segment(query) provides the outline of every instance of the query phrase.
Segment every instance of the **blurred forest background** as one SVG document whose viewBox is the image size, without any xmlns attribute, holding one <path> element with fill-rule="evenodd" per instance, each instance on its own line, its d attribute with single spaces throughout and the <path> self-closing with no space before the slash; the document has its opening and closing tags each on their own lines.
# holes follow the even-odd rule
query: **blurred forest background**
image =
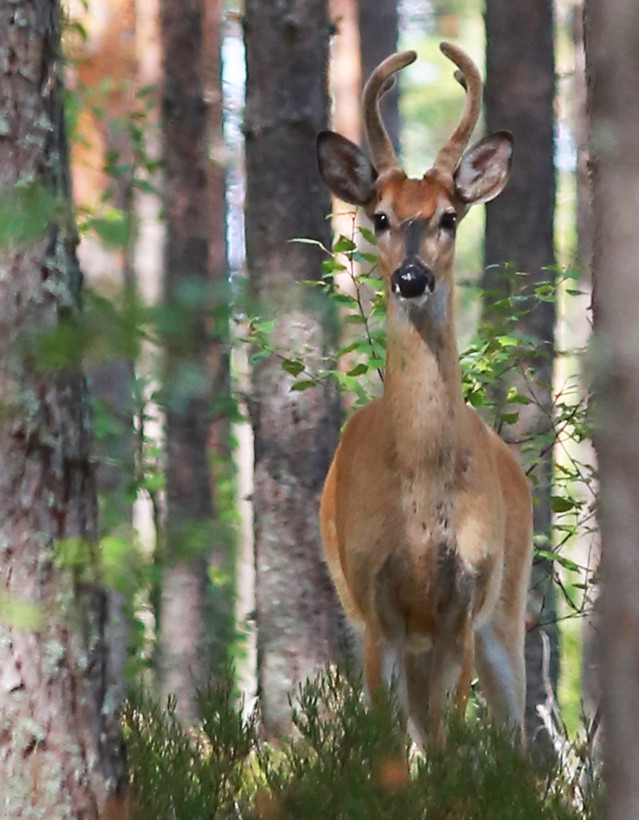
<svg viewBox="0 0 639 820">
<path fill-rule="evenodd" d="M 419 56 L 386 102 L 385 120 L 409 173 L 422 175 L 456 122 L 464 99 L 438 46 L 444 38 L 464 46 L 486 76 L 484 129 L 511 129 L 515 138 L 514 172 L 504 196 L 467 216 L 456 247 L 457 315 L 466 397 L 516 450 L 535 490 L 535 562 L 527 615 L 527 725 L 532 753 L 568 784 L 554 808 L 551 786 L 530 814 L 502 816 L 585 816 L 601 756 L 597 597 L 600 542 L 595 516 L 597 481 L 584 361 L 592 327 L 592 226 L 582 2 L 578 0 L 292 0 L 288 2 L 201 0 L 63 0 L 60 18 L 55 2 L 14 0 L 2 12 L 10 36 L 0 50 L 0 62 L 12 80 L 0 110 L 1 236 L 3 268 L 23 283 L 3 289 L 3 464 L 9 465 L 0 495 L 3 515 L 0 676 L 8 741 L 1 777 L 6 817 L 17 817 L 19 802 L 40 799 L 24 755 L 47 763 L 52 817 L 93 817 L 107 795 L 120 795 L 125 778 L 119 724 L 121 708 L 141 817 L 373 817 L 408 816 L 406 806 L 311 811 L 272 797 L 290 788 L 279 762 L 262 759 L 260 776 L 239 772 L 255 740 L 257 702 L 261 737 L 278 744 L 295 729 L 312 744 L 304 720 L 322 698 L 359 716 L 350 688 L 327 663 L 358 671 L 358 642 L 343 617 L 321 556 L 317 515 L 321 487 L 345 417 L 380 389 L 384 364 L 383 305 L 370 226 L 341 202 L 331 203 L 315 169 L 314 138 L 327 125 L 360 143 L 360 90 L 372 68 L 393 50 L 415 49 Z M 160 795 L 180 766 L 219 802 L 203 807 Z M 224 714 L 237 729 L 232 741 L 215 740 L 207 722 Z M 303 691 L 301 711 L 291 711 L 290 696 L 319 672 L 320 682 Z M 381 777 L 385 800 L 403 789 Z M 479 722 L 483 714 L 479 689 L 471 711 Z M 24 79 L 38 88 L 31 103 L 21 85 Z M 222 761 L 217 782 L 211 772 L 211 755 Z M 114 797 L 110 817 L 125 809 Z M 182 727 L 202 725 L 203 737 Z M 288 772 L 304 769 L 295 757 Z"/>
</svg>

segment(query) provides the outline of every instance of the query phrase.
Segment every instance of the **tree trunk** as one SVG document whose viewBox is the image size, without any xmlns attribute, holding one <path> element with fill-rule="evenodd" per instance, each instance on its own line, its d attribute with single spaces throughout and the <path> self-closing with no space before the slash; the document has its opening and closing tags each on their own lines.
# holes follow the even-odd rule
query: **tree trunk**
<svg viewBox="0 0 639 820">
<path fill-rule="evenodd" d="M 177 695 L 179 713 L 188 722 L 197 718 L 197 690 L 209 677 L 210 647 L 207 634 L 207 558 L 213 546 L 213 510 L 207 441 L 210 422 L 211 382 L 207 360 L 210 342 L 207 326 L 207 301 L 210 297 L 209 266 L 209 203 L 207 153 L 207 125 L 203 65 L 203 0 L 162 0 L 162 35 L 164 54 L 164 84 L 162 101 L 167 239 L 165 254 L 166 368 L 165 373 L 167 518 L 160 626 L 160 662 L 162 690 Z"/>
<path fill-rule="evenodd" d="M 112 0 L 107 9 L 86 8 L 80 19 L 89 33 L 75 66 L 81 97 L 81 131 L 88 130 L 87 142 L 78 139 L 73 147 L 71 158 L 76 206 L 98 209 L 105 201 L 119 210 L 129 227 L 128 236 L 119 247 L 106 247 L 95 240 L 83 241 L 79 249 L 80 261 L 87 274 L 87 284 L 103 293 L 133 294 L 136 278 L 133 255 L 136 237 L 135 232 L 133 169 L 135 160 L 128 127 L 137 104 L 135 90 L 137 73 L 136 50 L 136 17 L 134 0 Z M 87 377 L 92 400 L 97 399 L 112 423 L 104 439 L 94 436 L 94 456 L 97 463 L 96 476 L 99 504 L 100 538 L 114 535 L 133 544 L 132 507 L 129 490 L 134 474 L 134 452 L 132 391 L 133 363 L 124 357 L 108 356 L 88 370 Z M 124 582 L 108 590 L 107 636 L 109 679 L 113 702 L 122 705 L 126 695 L 125 668 L 127 664 L 131 631 L 131 591 Z M 109 163 L 129 170 L 114 176 L 108 174 Z M 94 106 L 102 111 L 99 116 Z"/>
<path fill-rule="evenodd" d="M 519 439 L 547 431 L 552 411 L 555 303 L 535 299 L 534 290 L 541 284 L 554 281 L 554 273 L 548 268 L 554 265 L 553 227 L 555 184 L 554 157 L 554 67 L 552 3 L 548 0 L 528 0 L 515 4 L 507 0 L 488 0 L 486 11 L 487 50 L 486 91 L 486 116 L 488 132 L 506 128 L 514 134 L 515 148 L 512 175 L 505 192 L 487 207 L 484 287 L 487 292 L 502 292 L 510 287 L 503 275 L 505 267 L 526 275 L 517 277 L 517 286 L 528 298 L 523 316 L 518 322 L 518 331 L 537 340 L 540 355 L 532 364 L 533 385 L 513 376 L 519 393 L 535 397 L 532 403 L 522 408 L 518 423 L 509 429 L 507 438 Z M 542 751 L 550 749 L 548 738 L 536 708 L 555 695 L 558 676 L 558 630 L 556 620 L 556 596 L 548 563 L 536 560 L 533 568 L 526 643 L 527 683 L 526 725 L 530 740 Z M 534 527 L 537 540 L 549 542 L 552 516 L 551 491 L 553 452 L 549 449 L 545 454 L 535 453 L 538 462 L 532 473 L 534 485 Z M 486 303 L 483 313 L 488 320 L 500 321 Z"/>
<path fill-rule="evenodd" d="M 397 51 L 398 33 L 398 15 L 397 0 L 359 0 L 359 23 L 361 62 L 362 66 L 361 77 L 363 87 L 375 67 L 387 57 Z M 383 120 L 395 150 L 399 153 L 399 138 L 400 126 L 398 85 L 396 84 L 384 97 L 381 104 Z"/>
<path fill-rule="evenodd" d="M 0 253 L 0 393 L 4 397 L 0 441 L 0 723 L 2 727 L 0 800 L 2 817 L 95 818 L 122 784 L 123 760 L 117 721 L 106 692 L 105 596 L 97 586 L 97 511 L 94 476 L 91 463 L 88 395 L 82 374 L 71 364 L 47 368 L 46 354 L 56 350 L 55 332 L 62 322 L 75 322 L 80 308 L 81 276 L 75 255 L 76 235 L 72 225 L 68 159 L 64 125 L 60 49 L 60 11 L 57 1 L 18 2 L 0 6 L 0 29 L 5 33 L 0 49 L 0 70 L 2 83 L 0 161 L 3 242 Z"/>
<path fill-rule="evenodd" d="M 213 336 L 209 349 L 209 366 L 213 393 L 212 422 L 209 432 L 209 445 L 213 463 L 212 471 L 214 484 L 217 489 L 234 477 L 230 441 L 231 433 L 230 420 L 234 411 L 231 393 L 229 357 L 230 335 L 230 301 L 226 227 L 226 185 L 227 153 L 223 131 L 223 98 L 221 53 L 224 4 L 221 0 L 209 0 L 204 5 L 204 82 L 207 105 L 207 142 L 210 159 L 208 166 L 209 205 L 208 214 L 209 236 L 209 264 L 212 287 L 212 310 Z M 215 675 L 223 673 L 230 659 L 229 654 L 234 633 L 234 606 L 233 595 L 235 570 L 233 538 L 229 526 L 222 526 L 209 560 L 218 575 L 211 591 L 210 631 L 212 671 Z M 216 512 L 220 520 L 224 521 L 223 497 L 218 491 Z"/>
<path fill-rule="evenodd" d="M 639 671 L 639 595 L 639 418 L 639 324 L 637 320 L 637 266 L 639 242 L 635 216 L 639 207 L 639 87 L 635 81 L 639 71 L 639 17 L 633 0 L 589 0 L 586 4 L 586 32 L 591 158 L 593 169 L 594 211 L 593 263 L 595 340 L 594 344 L 596 445 L 599 459 L 600 492 L 599 509 L 602 543 L 600 612 L 602 641 L 601 650 L 604 734 L 603 738 L 607 819 L 620 820 L 639 816 Z"/>
<path fill-rule="evenodd" d="M 331 314 L 325 303 L 300 282 L 321 276 L 321 252 L 313 246 L 290 242 L 297 237 L 310 237 L 328 244 L 330 200 L 316 169 L 315 138 L 327 121 L 327 60 L 329 29 L 326 0 L 294 0 L 286 4 L 247 0 L 245 22 L 247 71 L 246 138 L 246 241 L 251 290 L 259 316 L 275 318 L 274 343 L 279 349 L 301 349 L 311 370 L 326 353 Z M 273 356 L 256 363 L 253 374 L 252 418 L 255 438 L 255 481 L 254 496 L 258 637 L 258 676 L 265 730 L 270 735 L 284 732 L 289 724 L 288 695 L 296 684 L 336 654 L 339 608 L 321 553 L 318 518 L 320 492 L 337 440 L 340 416 L 336 391 L 331 383 L 303 391 L 290 391 L 294 379 L 282 370 L 279 359 Z"/>
</svg>

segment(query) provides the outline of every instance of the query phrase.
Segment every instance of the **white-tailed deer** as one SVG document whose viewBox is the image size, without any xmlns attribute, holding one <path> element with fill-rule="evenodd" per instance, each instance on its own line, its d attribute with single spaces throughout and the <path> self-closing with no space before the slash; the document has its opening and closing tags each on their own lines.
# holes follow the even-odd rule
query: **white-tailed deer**
<svg viewBox="0 0 639 820">
<path fill-rule="evenodd" d="M 524 474 L 508 448 L 464 401 L 453 316 L 453 262 L 456 226 L 471 204 L 489 201 L 502 191 L 509 176 L 513 139 L 507 131 L 488 136 L 463 153 L 480 114 L 482 85 L 477 67 L 461 49 L 443 42 L 440 49 L 460 69 L 454 74 L 467 93 L 461 122 L 422 179 L 410 179 L 401 169 L 379 114 L 378 101 L 391 84 L 393 74 L 416 60 L 415 52 L 397 53 L 378 65 L 363 93 L 363 116 L 373 162 L 357 146 L 334 132 L 321 132 L 317 144 L 320 173 L 331 191 L 343 200 L 363 207 L 375 224 L 381 271 L 387 290 L 387 360 L 383 394 L 349 419 L 326 480 L 321 505 L 321 526 L 326 559 L 345 611 L 363 629 L 365 682 L 371 697 L 383 681 L 397 680 L 399 696 L 419 738 L 441 739 L 441 713 L 446 693 L 457 682 L 457 703 L 463 713 L 475 664 L 495 720 L 523 731 L 525 690 L 524 615 L 532 552 L 531 499 Z"/>
</svg>

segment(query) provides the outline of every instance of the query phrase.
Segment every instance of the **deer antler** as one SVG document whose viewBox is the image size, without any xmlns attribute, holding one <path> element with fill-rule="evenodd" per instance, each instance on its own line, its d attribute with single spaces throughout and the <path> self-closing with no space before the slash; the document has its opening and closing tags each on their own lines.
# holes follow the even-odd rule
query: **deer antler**
<svg viewBox="0 0 639 820">
<path fill-rule="evenodd" d="M 438 154 L 434 166 L 443 171 L 451 173 L 455 170 L 479 117 L 482 100 L 482 81 L 478 70 L 475 64 L 463 50 L 452 44 L 444 42 L 439 45 L 442 53 L 458 66 L 459 71 L 455 71 L 455 77 L 466 90 L 466 97 L 465 104 L 461 119 L 452 135 Z"/>
<path fill-rule="evenodd" d="M 398 166 L 398 161 L 387 132 L 382 122 L 379 107 L 380 98 L 393 86 L 392 75 L 414 62 L 417 56 L 414 51 L 407 51 L 392 55 L 386 59 L 374 70 L 365 86 L 362 100 L 365 129 L 370 148 L 372 161 L 378 173 Z"/>
</svg>

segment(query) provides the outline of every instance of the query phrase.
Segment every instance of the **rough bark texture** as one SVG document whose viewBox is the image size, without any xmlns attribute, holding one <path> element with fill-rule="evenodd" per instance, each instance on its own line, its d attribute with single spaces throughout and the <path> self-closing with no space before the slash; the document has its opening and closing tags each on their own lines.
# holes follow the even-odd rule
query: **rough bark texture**
<svg viewBox="0 0 639 820">
<path fill-rule="evenodd" d="M 359 20 L 362 88 L 374 69 L 382 60 L 397 51 L 398 33 L 398 15 L 397 0 L 359 0 Z M 399 151 L 399 137 L 400 127 L 398 87 L 396 83 L 394 88 L 386 94 L 381 104 L 382 116 L 395 150 Z"/>
<path fill-rule="evenodd" d="M 590 0 L 586 4 L 586 35 L 591 156 L 593 165 L 594 201 L 593 265 L 595 337 L 594 341 L 596 432 L 600 482 L 599 515 L 602 538 L 601 587 L 600 605 L 602 642 L 601 651 L 604 734 L 603 738 L 607 804 L 605 816 L 611 820 L 639 817 L 639 641 L 639 457 L 639 323 L 637 319 L 637 261 L 639 257 L 639 235 L 636 224 L 639 200 L 639 86 L 636 81 L 639 70 L 639 16 L 633 0 Z"/>
<path fill-rule="evenodd" d="M 518 391 L 523 395 L 534 393 L 534 402 L 521 410 L 519 423 L 509 431 L 514 440 L 547 430 L 551 415 L 555 309 L 554 303 L 537 300 L 532 295 L 537 286 L 554 278 L 548 266 L 554 266 L 553 225 L 555 187 L 554 156 L 554 85 L 553 16 L 551 0 L 525 0 L 516 4 L 506 0 L 488 0 L 486 8 L 487 58 L 485 102 L 488 132 L 506 128 L 514 134 L 515 151 L 511 178 L 503 194 L 487 206 L 484 285 L 488 292 L 498 292 L 506 286 L 502 277 L 504 265 L 527 276 L 516 278 L 522 293 L 530 295 L 526 314 L 518 323 L 519 332 L 538 340 L 541 355 L 535 363 L 534 386 L 519 380 Z M 548 679 L 555 692 L 558 675 L 558 631 L 556 623 L 556 596 L 547 563 L 536 561 L 533 570 L 529 611 L 529 628 L 526 645 L 527 681 L 526 727 L 532 742 L 538 737 L 540 751 L 548 747 L 548 738 L 542 729 L 537 706 L 548 701 Z M 534 527 L 537 538 L 548 539 L 551 525 L 551 489 L 553 454 L 549 449 L 534 471 L 535 483 Z M 487 304 L 485 314 L 490 320 L 491 312 Z M 551 654 L 545 657 L 545 646 L 549 646 Z M 547 633 L 549 643 L 543 638 L 542 629 Z"/>
<path fill-rule="evenodd" d="M 179 712 L 187 722 L 197 717 L 196 689 L 207 680 L 210 656 L 206 621 L 207 557 L 211 544 L 213 508 L 207 443 L 210 420 L 211 383 L 207 363 L 209 340 L 206 325 L 209 271 L 209 207 L 206 130 L 207 123 L 203 67 L 203 0 L 164 0 L 162 7 L 162 34 L 164 57 L 164 84 L 162 101 L 167 239 L 165 254 L 166 345 L 167 357 L 165 378 L 167 499 L 166 550 L 160 621 L 160 661 L 162 690 L 177 694 Z"/>
<path fill-rule="evenodd" d="M 327 313 L 325 304 L 314 301 L 315 292 L 298 283 L 321 276 L 321 253 L 314 246 L 290 243 L 295 237 L 310 237 L 329 243 L 329 197 L 316 169 L 315 136 L 327 123 L 327 54 L 329 31 L 326 0 L 292 0 L 284 4 L 247 0 L 245 22 L 247 66 L 246 147 L 247 188 L 246 203 L 247 259 L 256 314 L 275 317 L 274 343 L 280 348 L 303 350 L 310 367 L 327 351 Z M 258 675 L 265 730 L 270 735 L 287 730 L 290 712 L 286 698 L 296 684 L 336 654 L 339 608 L 321 554 L 318 517 L 320 491 L 337 441 L 340 408 L 332 385 L 291 392 L 292 377 L 283 372 L 277 357 L 270 357 L 254 367 L 252 412 L 255 440 L 255 481 L 254 498 L 258 635 Z"/>
<path fill-rule="evenodd" d="M 0 393 L 2 400 L 0 443 L 0 813 L 3 818 L 95 818 L 121 781 L 123 761 L 117 728 L 106 687 L 106 652 L 103 638 L 106 598 L 96 585 L 97 513 L 94 476 L 90 458 L 90 418 L 86 388 L 82 375 L 68 364 L 54 370 L 43 369 L 37 334 L 52 332 L 61 321 L 74 319 L 80 307 L 81 277 L 75 254 L 76 235 L 72 227 L 67 148 L 63 120 L 58 3 L 52 0 L 20 1 L 0 5 L 0 85 L 0 189 L 4 231 L 11 213 L 15 221 L 0 249 Z"/>
</svg>

